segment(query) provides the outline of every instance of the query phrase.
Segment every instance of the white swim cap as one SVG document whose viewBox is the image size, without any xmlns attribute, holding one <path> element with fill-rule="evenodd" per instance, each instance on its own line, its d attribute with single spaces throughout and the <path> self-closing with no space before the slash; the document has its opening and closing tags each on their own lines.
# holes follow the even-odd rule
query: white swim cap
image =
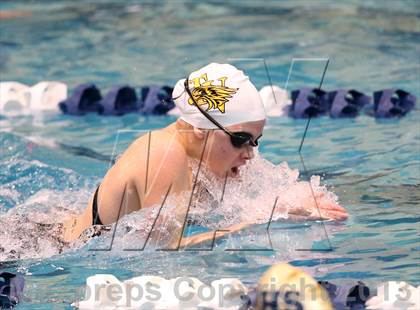
<svg viewBox="0 0 420 310">
<path fill-rule="evenodd" d="M 190 90 L 197 104 L 219 123 L 224 126 L 228 126 L 246 122 L 264 120 L 266 117 L 264 106 L 258 91 L 246 75 L 240 70 L 229 64 L 224 64 L 212 63 L 192 73 L 188 77 Z M 196 106 L 185 90 L 185 79 L 181 79 L 176 83 L 172 95 L 176 105 L 181 111 L 181 119 L 195 127 L 207 129 L 214 129 L 218 127 L 205 117 Z"/>
</svg>

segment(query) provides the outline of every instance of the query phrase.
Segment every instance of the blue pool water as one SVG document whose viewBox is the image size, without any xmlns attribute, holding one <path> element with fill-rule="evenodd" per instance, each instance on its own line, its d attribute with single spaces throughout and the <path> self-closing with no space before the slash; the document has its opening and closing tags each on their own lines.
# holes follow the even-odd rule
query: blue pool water
<svg viewBox="0 0 420 310">
<path fill-rule="evenodd" d="M 347 1 L 344 5 L 331 1 L 301 1 L 269 2 L 265 5 L 231 1 L 224 5 L 176 1 L 156 4 L 148 2 L 127 1 L 123 3 L 110 1 L 89 3 L 78 1 L 50 4 L 46 2 L 7 2 L 0 3 L 0 9 L 25 11 L 29 16 L 1 21 L 0 44 L 0 79 L 32 84 L 42 80 L 61 80 L 71 87 L 84 82 L 95 82 L 104 92 L 113 84 L 126 83 L 136 86 L 153 83 L 173 85 L 179 78 L 211 61 L 230 62 L 244 69 L 259 88 L 269 83 L 262 58 L 266 61 L 273 83 L 284 87 L 292 58 L 329 58 L 330 62 L 324 83 L 326 90 L 342 87 L 355 88 L 368 93 L 387 87 L 399 87 L 419 96 L 420 9 L 416 1 Z M 131 253 L 89 251 L 85 248 L 56 255 L 45 245 L 39 245 L 44 258 L 34 258 L 36 253 L 14 263 L 2 263 L 0 269 L 24 272 L 26 280 L 26 298 L 19 309 L 63 309 L 82 297 L 86 277 L 98 273 L 111 273 L 122 279 L 144 274 L 168 276 L 193 275 L 205 281 L 221 277 L 237 277 L 252 286 L 270 264 L 286 260 L 307 270 L 316 277 L 346 284 L 361 280 L 372 285 L 388 280 L 403 280 L 420 285 L 419 198 L 420 166 L 420 111 L 416 109 L 404 118 L 380 121 L 365 115 L 355 119 L 333 120 L 327 117 L 312 120 L 302 150 L 306 176 L 298 150 L 307 121 L 273 117 L 268 121 L 260 149 L 261 156 L 277 164 L 286 160 L 290 167 L 300 170 L 304 179 L 313 174 L 320 175 L 351 215 L 344 224 L 325 223 L 325 228 L 319 223 L 275 224 L 269 229 L 275 251 L 227 252 L 225 241 L 220 241 L 214 251 L 166 253 L 151 251 Z M 100 117 L 96 115 L 73 117 L 52 113 L 40 113 L 30 116 L 0 116 L 0 219 L 7 219 L 10 210 L 45 211 L 54 208 L 55 217 L 64 216 L 59 206 L 77 210 L 83 208 L 94 189 L 109 167 L 109 156 L 121 153 L 135 137 L 146 131 L 164 126 L 174 121 L 174 117 L 144 117 L 132 114 L 121 117 Z M 306 61 L 295 65 L 288 84 L 289 89 L 318 85 L 325 62 Z M 247 242 L 247 232 L 263 247 L 269 246 L 264 226 L 254 226 L 236 238 Z M 328 239 L 333 247 L 331 252 L 296 250 L 304 247 L 315 250 L 329 248 Z M 2 226 L 5 235 L 12 227 Z"/>
</svg>

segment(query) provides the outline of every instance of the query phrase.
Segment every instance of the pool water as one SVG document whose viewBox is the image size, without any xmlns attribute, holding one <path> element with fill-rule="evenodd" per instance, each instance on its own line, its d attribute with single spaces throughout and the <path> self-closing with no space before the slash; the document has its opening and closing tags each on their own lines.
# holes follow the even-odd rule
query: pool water
<svg viewBox="0 0 420 310">
<path fill-rule="evenodd" d="M 0 5 L 0 9 L 26 11 L 31 15 L 1 21 L 0 44 L 1 81 L 14 80 L 32 85 L 41 80 L 59 80 L 67 83 L 71 88 L 80 83 L 95 82 L 104 94 L 111 85 L 126 83 L 135 86 L 158 83 L 172 85 L 187 73 L 213 61 L 232 63 L 245 70 L 258 87 L 269 84 L 264 59 L 273 83 L 283 87 L 287 79 L 292 58 L 329 58 L 330 62 L 323 85 L 324 89 L 353 88 L 369 93 L 387 87 L 403 88 L 419 97 L 420 8 L 415 1 L 348 1 L 344 4 L 327 1 L 299 1 L 269 2 L 264 5 L 247 2 L 228 2 L 224 5 L 174 1 L 160 4 L 129 1 L 123 3 L 108 1 L 88 3 L 80 1 L 54 3 L 38 2 L 5 2 Z M 145 273 L 168 277 L 195 276 L 207 282 L 219 277 L 236 277 L 253 286 L 268 266 L 279 261 L 287 261 L 308 271 L 317 278 L 349 285 L 361 279 L 371 286 L 387 280 L 405 280 L 416 286 L 420 284 L 419 200 L 420 164 L 420 111 L 415 109 L 403 119 L 378 120 L 366 115 L 351 119 L 335 120 L 325 117 L 311 120 L 300 157 L 298 151 L 307 121 L 284 118 L 269 118 L 259 150 L 261 156 L 277 164 L 286 161 L 291 168 L 299 170 L 303 179 L 318 174 L 351 215 L 344 224 L 311 222 L 293 224 L 273 223 L 270 228 L 273 251 L 260 250 L 270 246 L 265 225 L 257 225 L 228 240 L 220 240 L 213 251 L 156 252 L 90 251 L 86 248 L 57 254 L 45 244 L 40 244 L 41 258 L 26 257 L 15 262 L 1 263 L 0 269 L 23 272 L 26 280 L 25 299 L 18 309 L 70 309 L 70 303 L 83 297 L 86 277 L 98 273 L 112 273 L 122 280 Z M 168 125 L 177 118 L 171 116 L 147 117 L 131 114 L 120 117 L 102 117 L 95 115 L 72 117 L 50 112 L 24 116 L 0 116 L 0 219 L 12 222 L 8 212 L 45 211 L 54 208 L 56 218 L 63 217 L 63 208 L 80 211 L 109 167 L 111 158 L 117 156 L 137 137 L 145 132 Z M 326 61 L 296 61 L 288 82 L 288 89 L 318 86 Z M 240 244 L 259 247 L 260 251 L 224 251 Z"/>
</svg>

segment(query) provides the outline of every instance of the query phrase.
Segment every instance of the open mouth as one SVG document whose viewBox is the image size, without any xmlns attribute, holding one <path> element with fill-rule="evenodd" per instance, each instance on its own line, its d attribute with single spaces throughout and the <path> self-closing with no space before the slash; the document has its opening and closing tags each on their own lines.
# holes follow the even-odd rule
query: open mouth
<svg viewBox="0 0 420 310">
<path fill-rule="evenodd" d="M 232 167 L 231 170 L 231 176 L 234 177 L 235 177 L 239 176 L 239 168 L 237 167 Z"/>
</svg>

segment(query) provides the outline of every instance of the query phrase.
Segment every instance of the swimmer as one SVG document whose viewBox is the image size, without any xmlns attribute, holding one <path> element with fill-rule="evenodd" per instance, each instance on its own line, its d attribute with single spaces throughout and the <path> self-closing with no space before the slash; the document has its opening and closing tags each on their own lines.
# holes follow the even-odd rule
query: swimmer
<svg viewBox="0 0 420 310">
<path fill-rule="evenodd" d="M 241 167 L 254 157 L 254 150 L 262 136 L 266 117 L 262 101 L 258 91 L 245 74 L 232 65 L 212 63 L 188 75 L 176 83 L 173 93 L 175 103 L 181 112 L 180 118 L 165 128 L 145 134 L 133 142 L 107 173 L 91 198 L 85 211 L 79 216 L 64 223 L 64 240 L 69 241 L 77 239 L 84 230 L 94 225 L 106 225 L 114 223 L 125 214 L 142 209 L 161 204 L 166 195 L 178 195 L 187 191 L 191 192 L 194 185 L 194 179 L 189 159 L 198 160 L 219 179 L 231 178 L 239 180 Z M 320 214 L 314 217 L 308 210 L 314 207 L 315 201 L 310 194 L 301 196 L 301 207 L 291 212 L 298 218 L 343 220 L 347 218 L 346 210 L 334 203 L 322 203 L 322 194 L 318 193 Z M 181 239 L 181 245 L 201 242 L 213 238 L 213 232 L 209 232 Z M 229 233 L 241 229 L 253 223 L 241 223 L 224 229 Z M 308 182 L 301 182 L 300 187 L 307 187 L 306 193 L 310 193 Z M 181 210 L 174 217 L 178 218 L 185 210 L 177 206 L 175 210 Z M 181 232 L 173 232 L 175 238 L 180 238 Z M 219 237 L 226 233 L 220 233 Z"/>
</svg>

